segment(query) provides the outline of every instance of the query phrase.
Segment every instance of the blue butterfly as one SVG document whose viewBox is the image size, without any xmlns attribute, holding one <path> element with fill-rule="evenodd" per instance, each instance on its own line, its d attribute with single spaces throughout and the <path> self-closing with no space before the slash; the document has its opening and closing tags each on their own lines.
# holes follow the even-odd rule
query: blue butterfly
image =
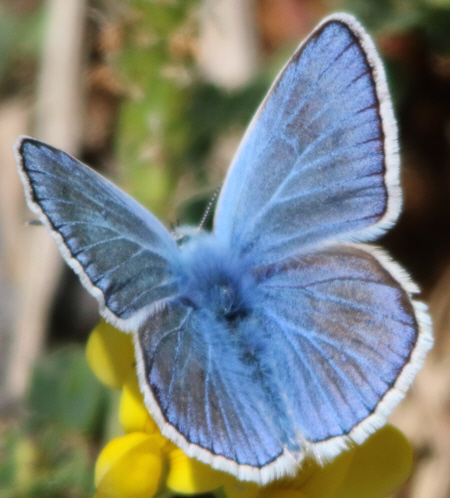
<svg viewBox="0 0 450 498">
<path fill-rule="evenodd" d="M 67 154 L 32 138 L 22 137 L 16 145 L 18 163 L 29 206 L 49 229 L 64 257 L 90 293 L 98 300 L 102 316 L 122 330 L 133 333 L 140 386 L 147 406 L 163 433 L 188 454 L 242 479 L 265 483 L 281 476 L 294 473 L 306 455 L 321 461 L 336 456 L 352 442 L 360 443 L 386 421 L 386 417 L 405 393 L 433 343 L 425 306 L 411 299 L 418 290 L 403 270 L 380 249 L 364 244 L 384 233 L 396 221 L 401 205 L 396 127 L 383 68 L 371 38 L 351 15 L 339 14 L 326 18 L 298 48 L 274 83 L 253 120 L 231 166 L 218 201 L 212 233 L 190 229 L 176 240 L 153 215 L 108 181 Z"/>
</svg>

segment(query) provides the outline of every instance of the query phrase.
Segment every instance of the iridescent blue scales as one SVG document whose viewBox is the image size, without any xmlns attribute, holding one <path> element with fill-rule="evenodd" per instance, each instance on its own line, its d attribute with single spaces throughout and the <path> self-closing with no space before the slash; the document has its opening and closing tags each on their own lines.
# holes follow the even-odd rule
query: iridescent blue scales
<svg viewBox="0 0 450 498">
<path fill-rule="evenodd" d="M 62 253 L 90 293 L 98 299 L 101 314 L 120 329 L 133 333 L 140 385 L 147 406 L 163 433 L 190 455 L 240 478 L 264 483 L 295 471 L 307 454 L 321 461 L 337 455 L 352 441 L 360 442 L 381 425 L 410 385 L 432 343 L 425 307 L 411 299 L 417 289 L 403 270 L 378 248 L 364 244 L 382 234 L 397 218 L 401 204 L 396 128 L 383 69 L 371 39 L 353 17 L 342 13 L 325 19 L 293 55 L 277 78 L 251 124 L 231 166 L 219 198 L 212 233 L 190 231 L 176 240 L 153 215 L 108 181 L 64 152 L 31 138 L 21 138 L 16 145 L 18 164 L 29 204 L 55 238 Z"/>
</svg>

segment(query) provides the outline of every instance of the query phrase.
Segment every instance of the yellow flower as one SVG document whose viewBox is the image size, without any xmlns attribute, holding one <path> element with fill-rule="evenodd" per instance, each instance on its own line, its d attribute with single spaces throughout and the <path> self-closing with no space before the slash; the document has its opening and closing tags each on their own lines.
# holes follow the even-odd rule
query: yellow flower
<svg viewBox="0 0 450 498">
<path fill-rule="evenodd" d="M 88 340 L 86 354 L 89 366 L 98 379 L 108 387 L 114 389 L 120 389 L 131 371 L 133 371 L 135 362 L 134 351 L 131 336 L 123 333 L 102 320 L 99 324 L 93 331 Z"/>
<path fill-rule="evenodd" d="M 183 451 L 178 448 L 174 448 L 168 454 L 170 469 L 168 474 L 166 483 L 167 487 L 177 493 L 190 494 L 203 493 L 217 489 L 222 486 L 230 479 L 229 475 L 216 470 L 211 467 L 185 455 Z"/>
<path fill-rule="evenodd" d="M 95 498 L 151 498 L 161 491 L 171 489 L 174 493 L 189 494 L 202 493 L 222 488 L 227 498 L 382 498 L 394 491 L 407 479 L 412 467 L 412 448 L 403 434 L 393 426 L 387 425 L 375 433 L 362 445 L 354 446 L 323 466 L 312 460 L 306 460 L 295 477 L 282 479 L 261 487 L 253 483 L 239 481 L 231 475 L 213 469 L 209 466 L 187 456 L 161 434 L 145 406 L 137 381 L 131 336 L 120 332 L 103 322 L 92 332 L 87 347 L 88 363 L 99 379 L 109 387 L 122 389 L 119 417 L 122 428 L 126 434 L 109 442 L 98 457 L 95 472 L 96 491 Z"/>
<path fill-rule="evenodd" d="M 159 487 L 162 465 L 160 442 L 158 436 L 135 432 L 114 439 L 108 443 L 101 453 L 96 463 L 95 474 L 96 493 L 94 498 L 146 498 L 154 496 Z"/>
<path fill-rule="evenodd" d="M 142 395 L 139 389 L 137 378 L 135 372 L 131 371 L 123 384 L 122 392 L 119 409 L 119 418 L 122 428 L 126 433 L 143 431 L 150 434 L 156 432 L 157 428 L 155 423 L 144 404 Z"/>
</svg>

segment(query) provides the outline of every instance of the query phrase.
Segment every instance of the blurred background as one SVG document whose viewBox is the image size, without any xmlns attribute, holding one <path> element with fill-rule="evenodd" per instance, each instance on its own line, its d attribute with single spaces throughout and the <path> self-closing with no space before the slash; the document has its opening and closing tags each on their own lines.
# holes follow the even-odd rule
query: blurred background
<svg viewBox="0 0 450 498">
<path fill-rule="evenodd" d="M 435 326 L 436 345 L 407 397 L 390 418 L 411 440 L 415 448 L 415 470 L 396 498 L 450 498 L 450 0 L 0 0 L 0 498 L 43 497 L 85 498 L 93 495 L 93 466 L 97 453 L 107 440 L 118 434 L 117 396 L 100 385 L 88 368 L 84 356 L 84 341 L 98 321 L 97 305 L 62 261 L 45 229 L 31 225 L 11 148 L 18 134 L 31 134 L 75 155 L 122 186 L 169 226 L 181 223 L 198 224 L 211 197 L 220 186 L 229 163 L 247 124 L 276 74 L 298 44 L 326 14 L 342 10 L 354 13 L 373 35 L 386 66 L 400 131 L 405 208 L 396 227 L 380 242 L 410 273 L 422 288 L 422 299 L 429 303 Z"/>
</svg>

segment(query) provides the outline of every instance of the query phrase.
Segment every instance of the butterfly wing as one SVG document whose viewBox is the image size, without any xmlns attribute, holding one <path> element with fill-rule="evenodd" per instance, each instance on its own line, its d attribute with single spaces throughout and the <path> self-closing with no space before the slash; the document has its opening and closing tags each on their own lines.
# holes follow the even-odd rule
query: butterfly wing
<svg viewBox="0 0 450 498">
<path fill-rule="evenodd" d="M 138 336 L 140 349 L 137 354 L 138 376 L 146 381 L 143 386 L 146 402 L 163 433 L 190 455 L 246 480 L 262 481 L 261 469 L 270 467 L 270 478 L 286 473 L 287 466 L 284 461 L 279 469 L 276 461 L 288 450 L 298 452 L 299 444 L 287 424 L 281 424 L 287 414 L 273 408 L 273 389 L 269 391 L 252 374 L 252 370 L 242 356 L 243 349 L 224 324 L 220 323 L 203 310 L 197 310 L 175 301 L 159 311 L 140 328 Z M 291 471 L 296 465 L 295 460 L 290 456 Z M 261 332 L 252 327 L 251 334 Z"/>
<path fill-rule="evenodd" d="M 386 422 L 386 417 L 406 392 L 432 344 L 428 318 L 423 304 L 413 302 L 411 295 L 418 290 L 409 280 L 403 271 L 378 249 L 360 244 L 339 244 L 320 249 L 281 266 L 270 269 L 260 280 L 264 306 L 256 311 L 276 347 L 274 358 L 278 380 L 286 400 L 286 411 L 291 413 L 297 429 L 310 444 L 310 449 L 319 458 L 334 456 L 344 448 L 349 439 L 361 442 L 371 433 Z"/>
<path fill-rule="evenodd" d="M 16 150 L 20 172 L 30 208 L 38 214 L 55 239 L 68 264 L 76 271 L 85 287 L 99 300 L 101 313 L 121 328 L 128 330 L 136 327 L 137 322 L 127 322 L 130 318 L 138 319 L 139 313 L 148 314 L 150 308 L 176 294 L 177 283 L 174 271 L 177 265 L 178 249 L 170 235 L 157 219 L 130 197 L 98 174 L 69 155 L 37 140 L 24 137 L 17 142 Z"/>
<path fill-rule="evenodd" d="M 218 202 L 214 226 L 218 237 L 231 248 L 237 248 L 241 254 L 248 254 L 256 265 L 272 263 L 293 255 L 304 249 L 332 239 L 368 240 L 378 235 L 396 219 L 400 208 L 400 193 L 398 187 L 398 165 L 396 128 L 382 65 L 371 40 L 360 25 L 351 15 L 339 14 L 326 19 L 302 44 L 279 75 L 250 126 L 228 174 Z"/>
</svg>

